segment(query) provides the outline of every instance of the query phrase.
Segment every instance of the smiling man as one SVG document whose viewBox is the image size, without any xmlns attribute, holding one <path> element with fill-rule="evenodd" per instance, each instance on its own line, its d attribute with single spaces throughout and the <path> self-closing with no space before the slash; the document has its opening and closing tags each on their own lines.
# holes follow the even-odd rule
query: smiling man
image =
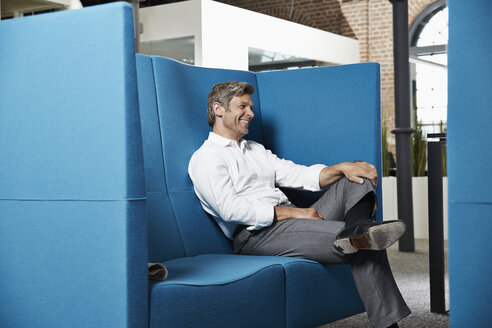
<svg viewBox="0 0 492 328">
<path fill-rule="evenodd" d="M 242 138 L 248 133 L 251 122 L 255 116 L 251 96 L 254 92 L 254 87 L 244 82 L 229 81 L 215 85 L 209 93 L 207 111 L 208 123 L 213 129 L 206 141 L 192 156 L 188 169 L 195 191 L 203 207 L 216 221 L 226 236 L 231 239 L 236 253 L 251 255 L 287 256 L 311 259 L 323 264 L 335 264 L 350 263 L 355 282 L 371 323 L 376 327 L 397 327 L 397 322 L 410 313 L 393 278 L 385 249 L 398 240 L 405 231 L 405 224 L 401 221 L 374 222 L 373 217 L 377 204 L 374 189 L 377 184 L 377 172 L 374 166 L 365 162 L 346 162 L 328 166 L 317 164 L 310 166 L 299 165 L 278 157 L 259 143 Z M 322 197 L 309 208 L 296 208 L 278 187 L 317 191 L 329 187 Z"/>
</svg>

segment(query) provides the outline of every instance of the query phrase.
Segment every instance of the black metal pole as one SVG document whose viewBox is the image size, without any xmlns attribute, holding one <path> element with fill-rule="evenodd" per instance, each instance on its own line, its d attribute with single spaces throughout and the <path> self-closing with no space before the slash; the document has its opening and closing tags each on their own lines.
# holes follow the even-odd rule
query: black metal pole
<svg viewBox="0 0 492 328">
<path fill-rule="evenodd" d="M 430 285 L 430 307 L 432 313 L 445 313 L 445 280 L 444 257 L 444 243 L 443 220 L 443 193 L 442 170 L 442 146 L 441 141 L 428 142 L 428 183 L 429 239 L 429 263 Z"/>
<path fill-rule="evenodd" d="M 138 53 L 140 49 L 140 44 L 139 46 L 140 40 L 140 27 L 139 16 L 140 0 L 131 0 L 131 4 L 133 8 L 134 31 L 135 51 Z"/>
<path fill-rule="evenodd" d="M 411 138 L 411 134 L 415 131 L 411 128 L 410 113 L 410 86 L 409 63 L 408 22 L 408 4 L 406 0 L 390 0 L 393 6 L 393 32 L 394 54 L 394 76 L 395 98 L 395 130 L 392 131 L 396 137 L 397 193 L 398 217 L 404 221 L 407 227 L 406 233 L 399 239 L 399 250 L 403 252 L 413 252 L 415 249 L 413 215 L 412 179 Z"/>
</svg>

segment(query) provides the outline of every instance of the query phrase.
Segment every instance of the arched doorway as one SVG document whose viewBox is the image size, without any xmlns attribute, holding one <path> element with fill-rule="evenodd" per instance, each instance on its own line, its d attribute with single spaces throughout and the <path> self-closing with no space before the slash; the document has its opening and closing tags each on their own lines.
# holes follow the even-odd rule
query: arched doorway
<svg viewBox="0 0 492 328">
<path fill-rule="evenodd" d="M 417 119 L 421 126 L 424 136 L 428 133 L 436 133 L 446 131 L 447 113 L 447 54 L 448 32 L 448 12 L 447 5 L 445 0 L 439 0 L 428 6 L 415 20 L 409 30 L 412 89 L 412 106 L 416 113 L 413 117 Z"/>
</svg>

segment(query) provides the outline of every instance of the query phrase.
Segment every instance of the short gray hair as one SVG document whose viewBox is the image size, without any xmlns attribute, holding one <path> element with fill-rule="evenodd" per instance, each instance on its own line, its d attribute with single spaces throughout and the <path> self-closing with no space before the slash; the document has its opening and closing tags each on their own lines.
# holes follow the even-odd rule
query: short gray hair
<svg viewBox="0 0 492 328">
<path fill-rule="evenodd" d="M 213 86 L 208 96 L 207 113 L 207 118 L 209 126 L 213 127 L 215 120 L 215 114 L 213 108 L 213 104 L 216 102 L 220 103 L 227 111 L 229 108 L 229 104 L 234 96 L 241 96 L 245 94 L 253 95 L 255 88 L 251 85 L 244 82 L 230 81 L 220 83 Z"/>
</svg>

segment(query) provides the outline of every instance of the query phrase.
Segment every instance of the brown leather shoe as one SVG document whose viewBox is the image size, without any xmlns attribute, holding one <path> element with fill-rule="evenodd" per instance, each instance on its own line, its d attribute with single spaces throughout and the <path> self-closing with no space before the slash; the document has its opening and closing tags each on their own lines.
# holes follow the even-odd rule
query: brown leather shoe
<svg viewBox="0 0 492 328">
<path fill-rule="evenodd" d="M 369 222 L 344 228 L 338 235 L 334 243 L 335 249 L 344 254 L 351 254 L 356 252 L 361 249 L 368 250 L 383 250 L 395 243 L 404 233 L 406 229 L 406 226 L 404 222 L 400 220 L 393 220 L 395 221 L 373 222 Z"/>
</svg>

